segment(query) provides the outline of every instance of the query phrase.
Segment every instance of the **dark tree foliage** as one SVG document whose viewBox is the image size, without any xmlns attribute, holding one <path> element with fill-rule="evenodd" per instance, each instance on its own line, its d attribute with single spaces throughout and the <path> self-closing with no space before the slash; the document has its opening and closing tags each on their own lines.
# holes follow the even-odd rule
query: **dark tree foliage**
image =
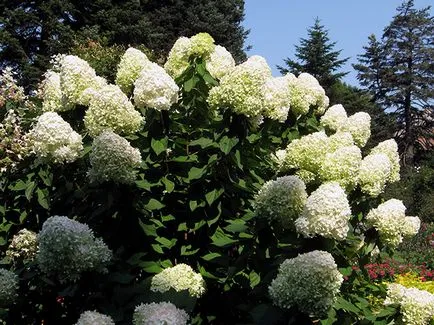
<svg viewBox="0 0 434 325">
<path fill-rule="evenodd" d="M 348 72 L 338 72 L 349 58 L 339 59 L 342 50 L 334 50 L 336 42 L 331 42 L 326 29 L 320 23 L 320 21 L 317 17 L 313 26 L 308 29 L 308 38 L 304 38 L 300 39 L 300 45 L 296 46 L 296 55 L 297 60 L 293 60 L 289 58 L 284 59 L 285 67 L 277 66 L 282 74 L 290 72 L 297 75 L 302 72 L 306 72 L 313 75 L 327 91 L 333 84 L 341 79 Z"/>
<path fill-rule="evenodd" d="M 20 0 L 14 1 L 0 0 L 0 69 L 10 65 L 19 72 L 22 84 L 29 88 L 34 88 L 48 64 L 51 56 L 58 53 L 68 53 L 78 40 L 89 39 L 111 46 L 116 44 L 128 46 L 142 45 L 156 52 L 156 56 L 163 59 L 179 36 L 191 36 L 199 32 L 208 32 L 214 37 L 217 43 L 228 48 L 238 61 L 245 59 L 243 48 L 244 41 L 248 33 L 241 25 L 244 17 L 244 0 L 228 0 L 222 1 L 212 0 L 202 1 L 168 0 L 164 1 L 158 0 L 141 1 L 137 0 L 98 0 L 94 1 L 82 0 L 42 0 L 30 1 Z"/>
<path fill-rule="evenodd" d="M 359 71 L 358 77 L 364 87 L 368 89 L 384 110 L 395 113 L 399 126 L 396 136 L 399 142 L 404 164 L 412 165 L 418 157 L 418 149 L 429 150 L 433 148 L 434 108 L 434 90 L 432 86 L 434 82 L 434 18 L 430 14 L 430 7 L 419 9 L 414 8 L 414 1 L 408 0 L 397 8 L 397 13 L 390 24 L 385 28 L 380 43 L 371 36 L 369 45 L 365 49 L 365 53 L 359 57 L 360 63 L 353 67 Z"/>
</svg>

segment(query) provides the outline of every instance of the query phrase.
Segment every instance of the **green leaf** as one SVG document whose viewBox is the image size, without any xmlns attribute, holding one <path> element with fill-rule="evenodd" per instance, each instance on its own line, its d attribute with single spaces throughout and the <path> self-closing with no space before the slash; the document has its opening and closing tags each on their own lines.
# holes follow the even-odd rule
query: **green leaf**
<svg viewBox="0 0 434 325">
<path fill-rule="evenodd" d="M 160 140 L 155 140 L 157 139 L 152 138 L 151 143 L 151 147 L 156 154 L 157 156 L 164 151 L 166 151 L 167 147 L 167 138 L 164 138 Z"/>
<path fill-rule="evenodd" d="M 193 77 L 184 82 L 184 91 L 186 92 L 190 92 L 196 85 L 198 81 L 198 78 L 195 76 L 193 76 Z"/>
<path fill-rule="evenodd" d="M 203 259 L 206 261 L 210 261 L 216 258 L 222 257 L 220 253 L 215 253 L 215 252 L 213 253 L 209 253 L 201 257 Z"/>
<path fill-rule="evenodd" d="M 164 237 L 159 237 L 155 238 L 155 240 L 165 247 L 169 249 L 170 249 L 176 244 L 177 240 L 178 239 L 174 239 L 170 240 Z"/>
<path fill-rule="evenodd" d="M 228 221 L 230 224 L 228 226 L 224 227 L 224 229 L 230 232 L 237 233 L 241 233 L 247 230 L 248 228 L 248 227 L 245 223 L 245 221 L 240 219 L 235 219 L 237 220 L 228 220 Z"/>
<path fill-rule="evenodd" d="M 27 183 L 21 180 L 17 181 L 14 185 L 9 186 L 9 189 L 13 191 L 21 191 L 26 189 L 27 187 Z"/>
<path fill-rule="evenodd" d="M 230 138 L 226 136 L 225 136 L 219 141 L 220 150 L 226 154 L 228 154 L 231 150 L 239 141 L 239 139 L 237 138 Z"/>
<path fill-rule="evenodd" d="M 164 253 L 160 245 L 156 244 L 153 244 L 151 245 L 155 252 L 162 254 L 164 254 Z"/>
<path fill-rule="evenodd" d="M 211 206 L 213 202 L 217 199 L 223 194 L 224 190 L 225 189 L 214 189 L 206 194 L 205 197 L 208 204 L 209 205 Z"/>
<path fill-rule="evenodd" d="M 241 151 L 237 150 L 236 149 L 234 157 L 238 168 L 241 170 L 243 170 L 243 166 L 241 162 L 241 159 L 240 152 Z"/>
<path fill-rule="evenodd" d="M 229 235 L 225 234 L 223 230 L 219 227 L 216 230 L 216 231 L 212 237 L 211 236 L 212 244 L 218 247 L 223 247 L 232 245 L 235 243 L 237 243 L 237 240 L 232 239 Z"/>
<path fill-rule="evenodd" d="M 197 201 L 193 200 L 191 201 L 189 201 L 189 206 L 191 211 L 194 211 L 197 207 L 198 203 L 197 205 Z"/>
<path fill-rule="evenodd" d="M 144 232 L 147 236 L 155 237 L 159 236 L 157 234 L 157 229 L 155 225 L 151 224 L 147 224 L 143 223 L 140 219 L 138 221 L 140 226 Z"/>
<path fill-rule="evenodd" d="M 145 206 L 146 209 L 151 211 L 155 210 L 159 210 L 163 208 L 165 205 L 158 201 L 158 200 L 151 198 L 147 204 Z"/>
<path fill-rule="evenodd" d="M 30 201 L 32 197 L 34 190 L 36 186 L 36 183 L 34 181 L 30 181 L 32 182 L 29 182 L 25 191 L 25 195 L 28 201 Z"/>
<path fill-rule="evenodd" d="M 137 265 L 140 267 L 145 271 L 149 273 L 160 273 L 163 269 L 160 265 L 155 262 L 151 261 L 146 261 L 148 262 L 141 262 Z"/>
<path fill-rule="evenodd" d="M 174 189 L 175 185 L 176 184 L 167 178 L 165 177 L 161 179 L 162 183 L 166 186 L 165 187 L 166 192 L 171 193 Z"/>
<path fill-rule="evenodd" d="M 186 245 L 188 246 L 183 245 L 180 250 L 181 251 L 181 255 L 186 256 L 192 255 L 196 254 L 199 250 L 199 248 L 192 250 L 191 251 L 192 246 L 190 245 Z"/>
<path fill-rule="evenodd" d="M 350 302 L 341 297 L 338 297 L 334 307 L 339 310 L 340 309 L 358 314 L 360 310 L 353 304 Z"/>
<path fill-rule="evenodd" d="M 151 189 L 152 184 L 150 183 L 146 180 L 139 180 L 135 182 L 135 183 L 139 188 L 144 189 L 148 191 L 152 190 Z"/>
<path fill-rule="evenodd" d="M 43 190 L 39 188 L 36 190 L 38 202 L 43 208 L 48 210 L 49 209 L 48 194 L 48 190 L 45 189 Z"/>
<path fill-rule="evenodd" d="M 214 144 L 214 142 L 213 140 L 208 138 L 203 137 L 196 140 L 190 142 L 189 145 L 192 146 L 197 146 L 197 145 L 201 147 L 202 148 L 206 148 Z"/>
<path fill-rule="evenodd" d="M 249 275 L 250 284 L 251 288 L 253 288 L 257 286 L 260 283 L 261 279 L 260 275 L 255 272 L 256 271 L 251 271 Z"/>
<path fill-rule="evenodd" d="M 201 168 L 193 167 L 191 168 L 188 173 L 188 180 L 192 180 L 199 179 L 205 174 L 206 170 L 206 166 Z"/>
</svg>

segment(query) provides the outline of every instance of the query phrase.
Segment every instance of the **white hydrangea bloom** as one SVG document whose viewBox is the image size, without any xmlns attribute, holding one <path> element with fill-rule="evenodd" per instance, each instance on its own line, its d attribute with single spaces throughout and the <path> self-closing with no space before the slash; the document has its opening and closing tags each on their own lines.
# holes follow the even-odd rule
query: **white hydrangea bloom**
<svg viewBox="0 0 434 325">
<path fill-rule="evenodd" d="M 208 33 L 198 33 L 190 38 L 184 37 L 180 37 L 175 43 L 170 51 L 166 62 L 164 68 L 171 77 L 175 79 L 181 75 L 189 66 L 189 60 L 191 56 L 201 57 L 205 59 L 208 59 L 215 49 L 214 40 Z"/>
<path fill-rule="evenodd" d="M 283 166 L 284 161 L 286 156 L 286 150 L 282 149 L 279 149 L 281 150 L 277 150 L 274 154 L 271 155 L 271 159 L 276 166 L 278 170 L 281 170 Z"/>
<path fill-rule="evenodd" d="M 51 161 L 55 163 L 69 163 L 75 161 L 78 157 L 83 148 L 82 141 L 82 137 L 76 132 L 72 128 L 69 124 L 65 121 L 56 112 L 47 112 L 38 117 L 37 122 L 28 134 L 29 140 L 32 145 L 32 149 L 39 158 L 43 160 Z"/>
<path fill-rule="evenodd" d="M 14 302 L 14 301 L 18 295 L 18 290 L 19 286 L 18 281 L 18 276 L 13 272 L 9 271 L 5 269 L 0 269 L 0 307 L 6 307 Z"/>
<path fill-rule="evenodd" d="M 352 146 L 354 145 L 354 141 L 352 136 L 351 133 L 347 132 L 337 132 L 329 137 L 328 140 L 328 152 L 331 153 L 339 149 L 345 147 Z"/>
<path fill-rule="evenodd" d="M 37 238 L 37 234 L 24 228 L 19 231 L 13 238 L 11 243 L 8 248 L 6 252 L 6 256 L 11 260 L 15 262 L 19 260 L 26 261 L 32 261 L 36 256 L 38 249 Z"/>
<path fill-rule="evenodd" d="M 415 217 L 407 216 L 409 217 L 405 217 L 405 223 L 403 229 L 403 236 L 406 237 L 412 237 L 418 233 L 420 228 L 420 224 L 421 222 L 419 218 L 420 217 Z"/>
<path fill-rule="evenodd" d="M 96 89 L 89 89 L 86 91 L 91 97 L 88 110 L 86 112 L 84 119 L 85 126 L 91 136 L 93 137 L 97 136 L 106 130 L 111 130 L 118 134 L 132 134 L 140 130 L 143 125 L 144 119 L 140 113 L 134 107 L 127 97 L 117 85 L 107 85 L 98 90 Z"/>
<path fill-rule="evenodd" d="M 269 78 L 265 83 L 261 91 L 263 92 L 264 96 L 264 115 L 269 118 L 277 120 L 281 122 L 285 122 L 287 118 L 291 103 L 290 82 L 289 78 L 286 76 L 281 77 Z"/>
<path fill-rule="evenodd" d="M 288 309 L 295 306 L 302 312 L 317 317 L 324 317 L 335 302 L 338 293 L 339 293 L 343 278 L 337 267 L 332 255 L 328 252 L 315 250 L 317 251 L 301 254 L 294 258 L 285 260 L 280 266 L 278 274 L 269 287 L 269 293 L 275 305 L 285 309 Z"/>
<path fill-rule="evenodd" d="M 317 235 L 338 240 L 344 240 L 347 236 L 349 228 L 348 222 L 351 216 L 351 209 L 345 192 L 337 182 L 329 182 L 323 184 L 309 196 L 307 200 L 301 216 L 295 222 L 296 230 L 306 237 L 310 237 Z"/>
<path fill-rule="evenodd" d="M 353 137 L 355 144 L 361 148 L 365 146 L 370 137 L 371 133 L 370 125 L 371 121 L 369 114 L 364 112 L 359 112 L 347 118 L 338 128 L 338 131 L 343 132 L 350 132 Z"/>
<path fill-rule="evenodd" d="M 420 290 L 416 288 L 407 288 L 399 284 L 393 283 L 387 284 L 387 297 L 383 304 L 388 305 L 395 304 L 400 305 L 400 311 L 402 315 L 402 320 L 405 325 L 418 325 L 429 324 L 434 316 L 434 295 L 424 290 Z"/>
<path fill-rule="evenodd" d="M 291 109 L 295 115 L 303 115 L 307 113 L 311 107 L 315 107 L 316 112 L 321 115 L 323 114 L 329 103 L 329 100 L 325 93 L 324 89 L 320 85 L 316 78 L 311 75 L 307 73 L 301 73 L 296 79 L 292 74 L 287 75 L 290 81 L 291 95 Z"/>
<path fill-rule="evenodd" d="M 84 311 L 80 316 L 80 317 L 75 325 L 115 325 L 115 324 L 111 317 L 105 315 L 97 312 L 95 311 Z"/>
<path fill-rule="evenodd" d="M 188 321 L 189 317 L 187 313 L 183 310 L 178 308 L 171 303 L 167 302 L 156 303 L 142 304 L 136 307 L 133 316 L 133 325 L 160 325 L 164 324 L 171 325 L 186 325 Z"/>
<path fill-rule="evenodd" d="M 294 221 L 299 216 L 302 211 L 307 198 L 306 187 L 302 180 L 297 176 L 285 176 L 266 182 L 255 197 L 254 207 L 255 215 L 261 218 L 265 218 L 271 222 L 276 221 L 285 228 L 294 228 Z"/>
<path fill-rule="evenodd" d="M 164 66 L 164 68 L 170 76 L 171 76 L 175 79 L 181 75 L 188 67 L 188 62 L 191 44 L 191 40 L 186 37 L 181 37 L 177 39 L 169 53 L 168 58 Z"/>
<path fill-rule="evenodd" d="M 181 263 L 171 267 L 167 268 L 157 274 L 153 276 L 151 284 L 151 290 L 155 292 L 165 292 L 171 289 L 178 291 L 188 290 L 189 294 L 193 297 L 200 298 L 205 292 L 205 283 L 203 278 L 201 274 L 196 272 L 188 265 Z"/>
<path fill-rule="evenodd" d="M 248 117 L 254 117 L 262 114 L 264 106 L 264 98 L 262 90 L 265 83 L 271 76 L 271 70 L 264 58 L 257 56 L 252 56 L 245 62 L 237 66 L 233 69 L 220 80 L 220 85 L 212 88 L 209 93 L 208 101 L 211 107 L 219 107 L 223 106 L 232 109 L 235 113 L 245 115 Z"/>
<path fill-rule="evenodd" d="M 62 111 L 66 110 L 70 108 L 64 106 L 62 100 L 62 94 L 60 80 L 60 74 L 53 71 L 49 70 L 44 74 L 44 78 L 39 87 L 38 92 L 39 97 L 42 99 L 42 109 L 44 112 L 53 111 L 53 112 Z"/>
<path fill-rule="evenodd" d="M 140 73 L 150 62 L 145 54 L 139 50 L 131 47 L 126 50 L 126 51 L 122 57 L 118 66 L 117 71 L 115 83 L 119 86 L 122 91 L 127 94 L 131 94 L 133 89 L 133 85 L 139 76 Z"/>
<path fill-rule="evenodd" d="M 75 281 L 79 279 L 82 272 L 89 271 L 106 272 L 105 267 L 111 259 L 112 253 L 102 240 L 95 237 L 92 231 L 87 225 L 63 216 L 54 216 L 47 219 L 43 224 L 42 229 L 38 235 L 39 251 L 37 258 L 38 265 L 43 272 L 50 276 L 56 276 L 60 282 Z"/>
<path fill-rule="evenodd" d="M 71 55 L 61 56 L 59 63 L 60 75 L 60 82 L 64 105 L 64 109 L 72 109 L 76 104 L 87 105 L 87 102 L 82 100 L 82 92 L 88 88 L 98 88 L 100 85 L 100 81 L 97 77 L 93 68 L 85 61 L 76 56 Z"/>
<path fill-rule="evenodd" d="M 190 38 L 190 40 L 189 57 L 194 55 L 195 56 L 205 58 L 205 59 L 210 57 L 210 55 L 214 52 L 215 48 L 214 39 L 207 33 L 198 33 Z"/>
<path fill-rule="evenodd" d="M 400 162 L 398 150 L 398 145 L 394 139 L 390 139 L 379 143 L 376 147 L 372 149 L 371 154 L 375 154 L 380 153 L 385 154 L 389 158 L 391 165 L 391 172 L 388 179 L 389 182 L 395 182 L 400 180 Z"/>
<path fill-rule="evenodd" d="M 384 154 L 370 154 L 363 159 L 360 166 L 360 170 L 358 178 L 361 189 L 363 192 L 371 196 L 375 197 L 383 192 L 387 181 L 391 172 L 391 164 L 389 158 Z"/>
<path fill-rule="evenodd" d="M 304 136 L 299 139 L 294 140 L 286 147 L 286 156 L 283 164 L 283 168 L 286 169 L 294 168 L 301 169 L 315 173 L 318 171 L 328 150 L 328 138 L 324 131 L 320 131 Z"/>
<path fill-rule="evenodd" d="M 321 125 L 328 129 L 332 131 L 334 131 L 338 130 L 340 126 L 346 123 L 347 118 L 347 114 L 344 107 L 340 104 L 336 104 L 328 108 L 324 115 L 321 118 Z"/>
<path fill-rule="evenodd" d="M 299 177 L 305 184 L 308 184 L 315 181 L 317 179 L 317 175 L 314 173 L 306 170 L 300 169 L 295 172 L 295 175 Z M 284 170 L 283 168 L 282 170 Z"/>
<path fill-rule="evenodd" d="M 324 160 L 321 165 L 319 171 L 320 178 L 324 181 L 336 181 L 344 188 L 350 190 L 354 188 L 357 183 L 357 180 L 362 159 L 362 155 L 361 151 L 356 145 L 350 146 L 342 147 L 331 153 L 327 153 Z"/>
<path fill-rule="evenodd" d="M 231 71 L 235 66 L 235 61 L 230 52 L 223 46 L 217 45 L 212 53 L 211 52 L 210 58 L 206 63 L 206 67 L 210 74 L 216 79 L 221 79 L 225 75 Z"/>
<path fill-rule="evenodd" d="M 128 184 L 133 182 L 136 178 L 136 173 L 135 168 L 139 167 L 141 162 L 141 156 L 140 152 L 137 148 L 133 148 L 127 140 L 111 131 L 105 131 L 93 140 L 92 149 L 89 157 L 90 157 L 91 168 L 88 173 L 91 182 L 100 183 L 111 181 L 118 183 Z"/>
<path fill-rule="evenodd" d="M 406 216 L 405 218 L 405 222 L 403 228 L 403 236 L 406 237 L 411 237 L 417 234 L 419 231 L 421 225 L 421 221 L 419 217 L 415 216 Z"/>
<path fill-rule="evenodd" d="M 402 242 L 403 236 L 405 232 L 406 222 L 405 212 L 406 208 L 402 202 L 402 201 L 395 199 L 391 199 L 381 204 L 376 208 L 370 210 L 366 217 L 366 221 L 368 225 L 374 227 L 378 231 L 380 238 L 384 244 L 393 247 L 395 247 Z"/>
<path fill-rule="evenodd" d="M 179 88 L 175 82 L 166 72 L 162 67 L 154 63 L 149 63 L 141 72 L 134 84 L 134 99 L 135 105 L 139 108 L 150 107 L 159 110 L 168 110 L 172 105 L 178 101 L 178 94 Z"/>
</svg>

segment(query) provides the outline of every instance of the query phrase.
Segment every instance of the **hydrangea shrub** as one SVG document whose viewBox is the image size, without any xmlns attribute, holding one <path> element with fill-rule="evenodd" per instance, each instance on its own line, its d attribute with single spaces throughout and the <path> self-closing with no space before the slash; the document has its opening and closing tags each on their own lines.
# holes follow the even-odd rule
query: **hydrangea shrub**
<svg viewBox="0 0 434 325">
<path fill-rule="evenodd" d="M 176 324 L 291 323 L 392 323 L 402 311 L 411 322 L 426 318 L 405 301 L 392 303 L 379 312 L 377 302 L 387 297 L 386 287 L 380 283 L 368 284 L 369 276 L 360 271 L 377 250 L 391 251 L 404 238 L 414 235 L 420 226 L 419 218 L 405 216 L 405 207 L 396 199 L 381 203 L 381 195 L 386 185 L 399 180 L 399 160 L 395 140 L 386 140 L 368 152 L 364 147 L 371 134 L 369 115 L 361 111 L 349 116 L 341 104 L 331 106 L 323 88 L 311 74 L 273 76 L 265 58 L 255 55 L 236 65 L 229 52 L 205 32 L 189 37 L 181 37 L 173 46 L 163 67 L 151 61 L 137 49 L 129 48 L 119 62 L 114 85 L 102 78 L 81 58 L 69 55 L 57 55 L 43 78 L 34 109 L 18 109 L 0 116 L 1 148 L 8 148 L 5 157 L 13 161 L 0 171 L 0 258 L 4 259 L 3 294 L 9 305 L 0 311 L 0 318 L 11 324 L 59 323 L 98 324 Z M 2 99 L 13 100 L 8 86 L 2 87 Z"/>
</svg>

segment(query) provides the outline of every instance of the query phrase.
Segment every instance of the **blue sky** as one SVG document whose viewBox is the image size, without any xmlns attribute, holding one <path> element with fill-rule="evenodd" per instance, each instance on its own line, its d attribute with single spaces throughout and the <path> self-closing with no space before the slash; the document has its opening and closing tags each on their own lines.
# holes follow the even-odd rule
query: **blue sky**
<svg viewBox="0 0 434 325">
<path fill-rule="evenodd" d="M 396 13 L 396 8 L 403 2 L 399 0 L 361 0 L 357 1 L 333 0 L 245 0 L 245 19 L 243 25 L 251 31 L 245 44 L 253 47 L 247 55 L 260 55 L 266 58 L 275 76 L 280 75 L 275 65 L 283 65 L 283 59 L 287 57 L 294 59 L 295 45 L 299 45 L 299 38 L 307 38 L 307 28 L 313 25 L 316 16 L 329 32 L 330 41 L 337 41 L 335 49 L 342 49 L 341 57 L 351 57 L 343 70 L 351 72 L 343 79 L 349 84 L 358 85 L 356 74 L 350 64 L 357 62 L 357 55 L 363 53 L 363 46 L 367 44 L 368 35 L 375 34 L 377 38 L 381 36 L 383 28 L 389 24 Z M 432 0 L 415 0 L 415 8 L 423 8 L 434 4 Z"/>
</svg>

